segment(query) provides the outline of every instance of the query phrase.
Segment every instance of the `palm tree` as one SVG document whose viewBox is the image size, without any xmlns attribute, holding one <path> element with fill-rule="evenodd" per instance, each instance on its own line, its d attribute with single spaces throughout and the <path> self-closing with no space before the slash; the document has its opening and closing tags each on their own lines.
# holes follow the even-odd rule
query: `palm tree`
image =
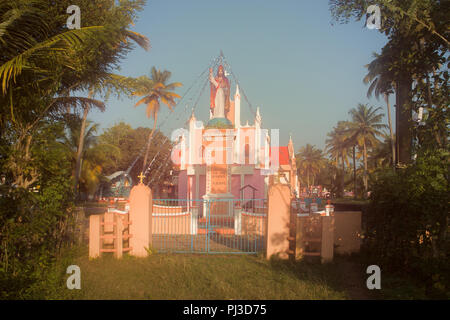
<svg viewBox="0 0 450 320">
<path fill-rule="evenodd" d="M 133 95 L 140 96 L 144 96 L 135 105 L 135 107 L 146 103 L 146 114 L 148 118 L 153 118 L 154 122 L 152 130 L 149 134 L 143 163 L 142 172 L 144 172 L 147 164 L 152 137 L 156 129 L 157 120 L 161 102 L 165 104 L 171 112 L 176 104 L 175 99 L 180 97 L 179 95 L 173 92 L 174 89 L 183 85 L 179 82 L 175 82 L 168 84 L 167 83 L 172 73 L 166 70 L 162 71 L 158 70 L 154 67 L 151 68 L 151 77 L 144 76 L 137 78 L 137 86 L 139 89 L 132 93 Z"/>
<path fill-rule="evenodd" d="M 348 160 L 351 143 L 350 137 L 348 135 L 348 126 L 347 122 L 343 121 L 339 121 L 337 125 L 333 130 L 333 131 L 327 134 L 326 145 L 327 151 L 330 155 L 332 160 L 334 160 L 336 168 L 339 170 L 339 159 L 341 164 L 341 175 L 339 191 L 342 194 L 344 190 L 345 180 L 345 165 L 349 166 L 349 162 Z"/>
<path fill-rule="evenodd" d="M 351 109 L 349 112 L 353 121 L 348 122 L 348 133 L 352 140 L 357 141 L 359 148 L 363 151 L 364 172 L 363 177 L 365 192 L 366 193 L 368 189 L 368 183 L 367 168 L 368 170 L 367 159 L 368 149 L 377 145 L 378 141 L 377 137 L 383 135 L 382 129 L 386 128 L 386 124 L 382 124 L 383 113 L 377 113 L 382 109 L 372 107 L 365 104 L 359 104 L 356 108 Z"/>
<path fill-rule="evenodd" d="M 112 77 L 108 71 L 122 53 L 129 47 L 128 40 L 132 40 L 147 51 L 150 45 L 148 38 L 138 33 L 122 28 L 118 31 L 110 27 L 98 26 L 91 26 L 73 30 L 65 31 L 61 28 L 51 28 L 48 11 L 47 13 L 48 2 L 41 0 L 32 1 L 0 2 L 0 9 L 1 22 L 0 27 L 0 78 L 1 85 L 0 96 L 8 97 L 8 106 L 14 121 L 13 97 L 22 95 L 17 90 L 31 90 L 23 86 L 32 82 L 41 95 L 57 96 L 36 113 L 36 118 L 29 123 L 17 143 L 19 147 L 24 139 L 30 139 L 32 129 L 50 112 L 60 106 L 70 111 L 71 106 L 77 105 L 82 107 L 84 112 L 82 128 L 79 135 L 83 136 L 87 117 L 90 107 L 96 106 L 103 110 L 104 104 L 96 100 L 88 98 L 69 97 L 70 93 L 75 90 L 82 90 L 88 88 L 92 91 L 96 91 L 97 87 L 102 86 Z M 102 47 L 101 58 L 97 51 L 87 60 L 88 54 L 81 50 L 82 46 L 89 48 L 89 41 L 95 42 L 100 39 L 106 43 L 105 34 L 109 37 L 108 46 Z M 81 167 L 81 155 L 83 151 L 83 141 L 80 137 L 76 164 L 75 189 L 77 188 Z M 93 65 L 92 70 L 84 67 Z M 132 22 L 129 16 L 127 22 Z M 79 72 L 86 69 L 84 74 Z M 11 85 L 18 82 L 16 87 Z"/>
<path fill-rule="evenodd" d="M 61 60 L 72 52 L 74 46 L 80 45 L 83 41 L 91 36 L 104 30 L 104 26 L 91 26 L 62 32 L 52 35 L 53 30 L 49 28 L 48 23 L 45 19 L 45 12 L 39 7 L 45 5 L 36 1 L 28 3 L 16 3 L 12 1 L 4 1 L 0 3 L 0 17 L 2 17 L 2 22 L 0 25 L 0 50 L 3 54 L 0 58 L 0 78 L 2 93 L 6 94 L 11 81 L 15 81 L 18 76 L 24 71 L 29 71 L 42 77 L 49 77 L 56 60 Z"/>
<path fill-rule="evenodd" d="M 301 176 L 306 176 L 306 182 L 309 191 L 309 187 L 314 184 L 315 178 L 319 173 L 321 169 L 325 166 L 325 159 L 321 150 L 317 149 L 313 145 L 307 144 L 306 146 L 302 147 L 296 155 L 296 164 Z M 312 184 L 310 179 L 312 177 Z"/>
<path fill-rule="evenodd" d="M 391 150 L 392 144 L 391 146 L 391 141 L 389 135 L 382 135 L 383 140 L 374 147 L 369 157 L 369 166 L 371 165 L 375 169 L 381 167 L 387 167 L 392 166 L 393 162 Z"/>
<path fill-rule="evenodd" d="M 396 161 L 395 150 L 395 141 L 392 124 L 390 103 L 389 100 L 389 96 L 394 93 L 394 89 L 395 85 L 394 80 L 394 76 L 388 67 L 392 62 L 390 57 L 385 51 L 382 55 L 374 53 L 373 55 L 374 59 L 371 63 L 365 66 L 368 70 L 368 74 L 364 77 L 363 82 L 366 84 L 370 84 L 367 94 L 368 99 L 374 93 L 376 98 L 379 99 L 380 95 L 383 95 L 386 103 L 387 109 L 391 148 L 393 163 L 393 167 L 395 168 Z"/>
</svg>

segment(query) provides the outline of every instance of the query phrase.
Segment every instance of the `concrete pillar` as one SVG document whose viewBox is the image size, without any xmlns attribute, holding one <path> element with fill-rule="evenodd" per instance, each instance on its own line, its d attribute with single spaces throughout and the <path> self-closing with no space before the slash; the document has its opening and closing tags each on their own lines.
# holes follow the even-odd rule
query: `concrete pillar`
<svg viewBox="0 0 450 320">
<path fill-rule="evenodd" d="M 196 204 L 196 206 L 192 206 L 190 210 L 191 210 L 191 223 L 190 234 L 193 235 L 197 235 L 198 223 L 199 208 Z"/>
<path fill-rule="evenodd" d="M 298 217 L 298 215 L 297 214 L 296 234 L 296 245 L 295 258 L 300 260 L 303 256 L 304 250 L 304 243 L 303 239 L 305 238 L 304 230 L 305 226 L 305 224 L 308 218 L 306 217 Z"/>
<path fill-rule="evenodd" d="M 123 252 L 123 221 L 121 216 L 116 214 L 116 224 L 115 245 L 115 249 L 114 256 L 117 258 L 122 258 Z"/>
<path fill-rule="evenodd" d="M 153 207 L 152 198 L 152 192 L 150 188 L 141 183 L 133 188 L 130 193 L 130 211 L 129 215 L 131 223 L 130 228 L 130 232 L 131 236 L 130 241 L 130 248 L 131 246 L 130 254 L 139 257 L 145 257 L 149 254 L 146 249 L 150 248 L 152 243 L 152 211 Z"/>
<path fill-rule="evenodd" d="M 322 216 L 322 232 L 321 255 L 321 262 L 324 263 L 330 262 L 333 260 L 334 250 L 334 216 Z"/>
<path fill-rule="evenodd" d="M 100 255 L 101 242 L 100 235 L 101 231 L 100 226 L 101 228 L 100 220 L 101 222 L 101 215 L 90 215 L 89 220 L 89 259 L 93 259 L 99 257 Z"/>
<path fill-rule="evenodd" d="M 242 229 L 241 221 L 242 215 L 242 210 L 240 205 L 234 207 L 234 227 L 235 235 L 241 235 Z"/>
<path fill-rule="evenodd" d="M 267 236 L 266 239 L 266 258 L 269 259 L 274 256 L 284 259 L 289 259 L 290 219 L 290 215 L 291 193 L 288 185 L 278 184 L 273 184 L 269 187 L 268 198 Z"/>
</svg>

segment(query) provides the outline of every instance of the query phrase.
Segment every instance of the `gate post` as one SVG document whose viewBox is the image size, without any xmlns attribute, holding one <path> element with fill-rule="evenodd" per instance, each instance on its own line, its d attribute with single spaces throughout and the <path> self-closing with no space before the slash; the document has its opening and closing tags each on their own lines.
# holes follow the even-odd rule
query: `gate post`
<svg viewBox="0 0 450 320">
<path fill-rule="evenodd" d="M 321 254 L 321 262 L 324 263 L 330 262 L 333 260 L 334 250 L 334 215 L 329 216 L 321 216 L 322 222 L 322 233 Z"/>
<path fill-rule="evenodd" d="M 240 236 L 242 232 L 242 226 L 241 222 L 242 212 L 241 205 L 239 204 L 235 206 L 234 207 L 234 229 L 235 235 L 239 235 Z"/>
<path fill-rule="evenodd" d="M 270 185 L 268 193 L 268 214 L 267 218 L 266 257 L 269 260 L 272 256 L 276 256 L 282 259 L 289 259 L 290 231 L 290 217 L 291 213 L 290 209 L 291 201 L 291 192 L 289 186 L 281 183 L 278 183 Z"/>
<path fill-rule="evenodd" d="M 191 235 L 196 235 L 198 226 L 197 223 L 198 223 L 199 207 L 195 205 L 190 208 L 191 214 Z"/>
<path fill-rule="evenodd" d="M 131 247 L 130 252 L 131 255 L 139 257 L 145 257 L 149 254 L 146 249 L 150 249 L 152 242 L 152 213 L 153 209 L 152 192 L 150 188 L 141 183 L 133 188 L 130 193 L 130 207 L 129 216 L 131 224 L 129 226 L 131 237 L 129 242 Z"/>
<path fill-rule="evenodd" d="M 89 259 L 91 259 L 96 258 L 100 256 L 101 242 L 100 236 L 101 230 L 101 226 L 100 221 L 101 219 L 101 215 L 96 214 L 92 214 L 89 218 Z"/>
</svg>

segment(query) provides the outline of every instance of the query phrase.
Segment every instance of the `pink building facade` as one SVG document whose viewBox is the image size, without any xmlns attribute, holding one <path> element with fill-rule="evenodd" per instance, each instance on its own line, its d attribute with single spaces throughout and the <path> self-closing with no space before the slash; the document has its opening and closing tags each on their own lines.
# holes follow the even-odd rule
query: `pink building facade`
<svg viewBox="0 0 450 320">
<path fill-rule="evenodd" d="M 240 98 L 239 89 L 237 85 L 234 100 L 230 100 L 230 107 L 226 114 L 227 123 L 232 123 L 226 127 L 210 126 L 211 121 L 205 125 L 192 114 L 189 120 L 187 129 L 180 130 L 177 134 L 179 143 L 172 154 L 172 159 L 178 171 L 177 192 L 179 199 L 193 199 L 200 200 L 213 190 L 216 183 L 221 183 L 220 179 L 215 175 L 208 174 L 208 167 L 223 166 L 227 176 L 226 180 L 227 188 L 221 192 L 226 198 L 241 199 L 266 199 L 270 177 L 279 174 L 298 196 L 298 182 L 293 143 L 291 138 L 287 146 L 278 146 L 278 130 L 269 130 L 261 128 L 262 117 L 257 107 L 253 125 L 240 123 Z M 210 119 L 214 119 L 210 113 Z"/>
</svg>

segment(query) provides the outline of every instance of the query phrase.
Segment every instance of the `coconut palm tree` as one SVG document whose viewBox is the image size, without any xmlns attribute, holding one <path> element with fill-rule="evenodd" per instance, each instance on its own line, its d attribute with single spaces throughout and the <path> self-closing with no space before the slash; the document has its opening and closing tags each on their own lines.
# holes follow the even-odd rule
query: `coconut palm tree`
<svg viewBox="0 0 450 320">
<path fill-rule="evenodd" d="M 56 60 L 60 61 L 72 51 L 74 46 L 80 45 L 84 40 L 104 30 L 104 26 L 93 26 L 60 32 L 56 34 L 52 34 L 54 31 L 49 27 L 45 17 L 45 13 L 41 8 L 46 4 L 36 1 L 24 2 L 4 1 L 0 3 L 0 16 L 1 20 L 0 29 L 0 49 L 2 53 L 0 60 L 0 78 L 2 93 L 6 94 L 8 88 L 22 72 L 27 71 L 39 76 L 39 81 L 42 81 L 42 77 L 50 77 Z M 66 65 L 71 63 L 66 60 Z"/>
<path fill-rule="evenodd" d="M 321 169 L 325 166 L 326 160 L 323 155 L 322 150 L 316 149 L 314 145 L 307 144 L 306 146 L 302 147 L 296 155 L 296 162 L 299 173 L 301 177 L 306 176 L 306 182 L 308 189 L 312 185 L 314 185 L 315 179 L 319 173 Z"/>
<path fill-rule="evenodd" d="M 374 60 L 370 64 L 366 65 L 368 72 L 362 81 L 366 84 L 371 83 L 367 92 L 367 97 L 370 98 L 374 92 L 376 98 L 378 99 L 382 94 L 386 103 L 390 137 L 390 141 L 393 163 L 393 167 L 395 167 L 396 160 L 395 153 L 395 141 L 391 117 L 391 109 L 389 100 L 389 96 L 394 93 L 395 82 L 394 81 L 394 76 L 389 66 L 392 62 L 390 57 L 385 51 L 382 55 L 375 53 L 373 53 Z"/>
<path fill-rule="evenodd" d="M 363 177 L 365 192 L 368 190 L 368 179 L 367 172 L 368 166 L 367 161 L 368 149 L 376 146 L 379 141 L 376 137 L 384 135 L 382 129 L 386 129 L 386 125 L 382 123 L 383 114 L 378 112 L 382 109 L 359 103 L 357 107 L 350 110 L 349 113 L 353 121 L 348 122 L 348 133 L 352 140 L 357 141 L 359 147 L 363 153 L 364 172 Z"/>
<path fill-rule="evenodd" d="M 339 161 L 341 164 L 341 176 L 339 189 L 339 193 L 342 194 L 344 190 L 345 180 L 345 166 L 349 167 L 349 161 L 348 161 L 350 149 L 352 142 L 350 139 L 348 132 L 348 126 L 347 122 L 343 121 L 339 121 L 337 125 L 333 130 L 333 131 L 327 134 L 326 145 L 326 149 L 331 158 L 335 163 L 336 168 L 339 170 Z"/>
<path fill-rule="evenodd" d="M 137 78 L 137 87 L 140 88 L 133 92 L 133 95 L 140 96 L 144 96 L 135 105 L 135 107 L 145 103 L 146 107 L 146 114 L 148 118 L 152 117 L 154 121 L 152 130 L 149 134 L 143 163 L 142 172 L 144 172 L 147 164 L 149 152 L 153 135 L 156 129 L 157 120 L 160 109 L 161 102 L 164 103 L 171 112 L 176 104 L 175 99 L 181 97 L 172 90 L 183 85 L 179 82 L 175 82 L 168 84 L 169 79 L 172 73 L 166 70 L 161 71 L 152 66 L 150 78 L 144 76 Z"/>
</svg>

